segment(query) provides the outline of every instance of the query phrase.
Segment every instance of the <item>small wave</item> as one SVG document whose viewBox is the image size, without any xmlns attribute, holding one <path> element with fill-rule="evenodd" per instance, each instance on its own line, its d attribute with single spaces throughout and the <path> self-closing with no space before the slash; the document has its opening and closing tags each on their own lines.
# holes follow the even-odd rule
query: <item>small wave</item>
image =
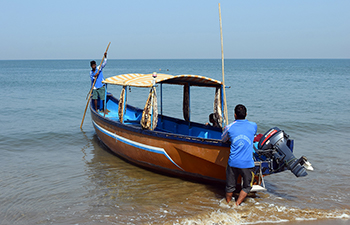
<svg viewBox="0 0 350 225">
<path fill-rule="evenodd" d="M 333 210 L 311 209 L 304 209 L 296 208 L 264 203 L 263 205 L 258 202 L 253 203 L 243 203 L 243 205 L 236 208 L 224 208 L 205 214 L 197 215 L 192 218 L 186 218 L 174 224 L 196 225 L 213 224 L 231 224 L 235 225 L 242 224 L 250 224 L 273 223 L 293 222 L 308 221 L 330 219 L 337 219 L 350 220 L 350 210 Z"/>
</svg>

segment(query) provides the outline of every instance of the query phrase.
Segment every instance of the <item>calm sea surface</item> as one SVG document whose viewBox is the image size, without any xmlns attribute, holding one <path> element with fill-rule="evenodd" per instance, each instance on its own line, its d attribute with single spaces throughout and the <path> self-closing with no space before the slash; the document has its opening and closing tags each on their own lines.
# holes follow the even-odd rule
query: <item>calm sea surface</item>
<svg viewBox="0 0 350 225">
<path fill-rule="evenodd" d="M 49 60 L 45 61 L 0 61 L 1 96 L 0 131 L 0 224 L 251 224 L 260 223 L 307 224 L 350 224 L 350 60 L 225 60 L 225 76 L 227 95 L 230 122 L 233 121 L 232 108 L 240 102 L 248 107 L 248 119 L 258 124 L 258 132 L 264 133 L 270 128 L 276 126 L 286 131 L 295 142 L 295 157 L 306 156 L 316 169 L 306 177 L 297 178 L 289 171 L 265 178 L 267 190 L 248 197 L 241 207 L 233 209 L 219 207 L 219 202 L 224 196 L 224 187 L 198 183 L 155 173 L 130 164 L 115 156 L 99 142 L 91 123 L 90 112 L 86 116 L 83 131 L 79 128 L 86 103 L 85 99 L 90 87 L 89 72 L 89 60 Z M 161 72 L 175 75 L 182 74 L 202 75 L 221 80 L 221 60 L 109 60 L 104 71 L 105 77 L 126 73 L 144 73 Z M 191 91 L 192 120 L 205 123 L 212 110 L 214 90 L 194 87 Z M 174 86 L 163 87 L 164 97 L 164 114 L 182 117 L 182 88 Z M 145 104 L 148 90 L 132 88 L 128 96 L 128 103 L 141 107 Z M 110 91 L 119 97 L 120 87 L 109 87 Z"/>
</svg>

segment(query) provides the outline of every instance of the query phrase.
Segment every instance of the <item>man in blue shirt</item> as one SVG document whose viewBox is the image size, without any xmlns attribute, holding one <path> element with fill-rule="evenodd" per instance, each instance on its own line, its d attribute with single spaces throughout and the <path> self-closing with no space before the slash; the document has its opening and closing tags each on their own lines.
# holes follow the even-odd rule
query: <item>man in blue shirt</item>
<svg viewBox="0 0 350 225">
<path fill-rule="evenodd" d="M 254 170 L 253 149 L 253 140 L 255 135 L 257 131 L 257 127 L 256 123 L 246 120 L 247 110 L 244 105 L 239 104 L 235 108 L 234 113 L 235 121 L 227 126 L 226 126 L 224 131 L 222 135 L 222 141 L 225 142 L 230 141 L 230 153 L 226 170 L 226 202 L 229 203 L 232 199 L 233 193 L 235 190 L 238 176 L 241 175 L 243 180 L 243 185 L 238 198 L 236 202 L 236 206 L 240 205 L 252 188 L 252 185 L 254 177 L 253 168 Z"/>
<path fill-rule="evenodd" d="M 91 68 L 90 75 L 91 81 L 91 85 L 93 85 L 95 79 L 97 79 L 92 93 L 92 98 L 94 101 L 95 109 L 97 113 L 97 102 L 98 98 L 102 100 L 102 109 L 104 110 L 105 91 L 105 87 L 102 81 L 104 81 L 102 70 L 105 66 L 107 62 L 107 52 L 105 52 L 104 55 L 105 56 L 102 65 L 96 66 L 96 62 L 95 61 L 91 61 L 90 64 Z M 105 114 L 108 114 L 109 110 L 106 110 Z"/>
</svg>

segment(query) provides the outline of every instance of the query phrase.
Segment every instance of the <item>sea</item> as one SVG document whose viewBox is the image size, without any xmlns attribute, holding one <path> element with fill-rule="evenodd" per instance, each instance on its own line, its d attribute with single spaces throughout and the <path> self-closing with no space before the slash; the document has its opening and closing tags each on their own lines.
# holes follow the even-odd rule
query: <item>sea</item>
<svg viewBox="0 0 350 225">
<path fill-rule="evenodd" d="M 132 164 L 118 157 L 99 141 L 91 122 L 90 112 L 87 111 L 82 129 L 80 127 L 87 102 L 86 98 L 90 89 L 89 60 L 0 60 L 1 95 L 0 127 L 0 224 L 88 224 L 184 224 L 188 225 L 211 224 L 292 224 L 307 225 L 350 224 L 350 59 L 226 59 L 224 70 L 229 121 L 233 123 L 233 108 L 238 104 L 244 104 L 248 110 L 247 119 L 258 124 L 258 133 L 264 133 L 272 127 L 277 127 L 285 131 L 294 141 L 294 153 L 296 157 L 306 156 L 314 168 L 306 177 L 297 178 L 289 171 L 264 177 L 267 191 L 249 195 L 240 207 L 226 208 L 219 204 L 225 194 L 223 185 L 203 183 L 150 171 Z M 221 59 L 117 60 L 109 59 L 103 72 L 104 78 L 127 73 L 196 74 L 222 81 Z M 191 90 L 191 121 L 208 123 L 208 115 L 213 111 L 214 89 L 194 86 Z M 174 85 L 163 85 L 163 114 L 182 118 L 182 87 Z M 129 88 L 128 93 L 128 104 L 143 108 L 149 92 L 148 88 Z M 119 97 L 121 88 L 109 85 L 108 91 Z M 160 91 L 158 86 L 157 93 L 159 98 Z"/>
</svg>

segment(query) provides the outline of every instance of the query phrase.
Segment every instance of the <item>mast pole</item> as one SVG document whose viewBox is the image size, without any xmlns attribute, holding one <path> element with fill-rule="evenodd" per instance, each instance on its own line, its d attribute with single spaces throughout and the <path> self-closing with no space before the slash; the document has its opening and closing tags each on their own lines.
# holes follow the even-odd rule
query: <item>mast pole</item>
<svg viewBox="0 0 350 225">
<path fill-rule="evenodd" d="M 225 84 L 224 71 L 224 59 L 223 42 L 222 26 L 221 11 L 220 2 L 218 5 L 219 9 L 219 13 L 220 27 L 221 45 L 221 50 L 222 68 L 222 83 L 223 87 L 224 109 L 224 120 L 227 126 L 229 124 L 228 119 L 227 105 L 226 98 Z"/>
</svg>

